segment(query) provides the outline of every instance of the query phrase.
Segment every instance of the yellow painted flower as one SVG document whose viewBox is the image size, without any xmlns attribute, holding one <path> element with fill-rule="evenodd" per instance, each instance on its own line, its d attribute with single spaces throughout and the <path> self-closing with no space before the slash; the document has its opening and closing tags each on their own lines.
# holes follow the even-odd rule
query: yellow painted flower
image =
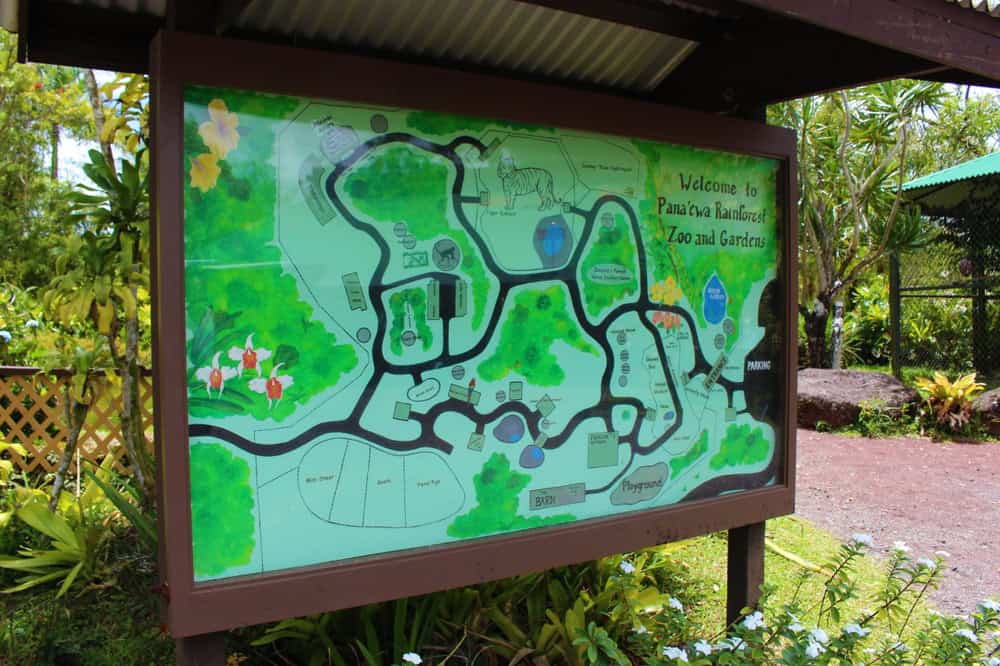
<svg viewBox="0 0 1000 666">
<path fill-rule="evenodd" d="M 199 126 L 199 133 L 205 144 L 212 153 L 223 159 L 233 150 L 237 148 L 240 137 L 238 130 L 239 120 L 237 114 L 229 112 L 224 101 L 220 99 L 214 99 L 209 103 L 208 108 L 210 119 Z"/>
<path fill-rule="evenodd" d="M 190 172 L 191 186 L 199 189 L 204 193 L 215 187 L 219 175 L 221 170 L 217 163 L 219 157 L 213 153 L 205 153 L 191 159 L 191 167 Z"/>
<path fill-rule="evenodd" d="M 683 294 L 674 280 L 673 276 L 668 276 L 665 280 L 653 284 L 650 288 L 650 295 L 652 300 L 661 303 L 672 305 L 679 301 Z"/>
</svg>

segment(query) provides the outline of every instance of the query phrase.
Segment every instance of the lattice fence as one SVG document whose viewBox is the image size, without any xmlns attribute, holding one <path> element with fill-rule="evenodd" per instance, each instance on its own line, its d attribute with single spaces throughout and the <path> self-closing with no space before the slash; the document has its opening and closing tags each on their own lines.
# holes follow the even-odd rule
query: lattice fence
<svg viewBox="0 0 1000 666">
<path fill-rule="evenodd" d="M 55 472 L 62 454 L 67 434 L 65 402 L 65 389 L 70 377 L 68 372 L 42 373 L 32 368 L 12 368 L 0 367 L 0 433 L 6 441 L 21 443 L 30 454 L 24 459 L 16 452 L 8 451 L 15 466 L 26 472 L 38 471 Z M 129 472 L 123 457 L 126 451 L 120 441 L 119 414 L 121 407 L 121 397 L 104 380 L 97 382 L 96 397 L 79 440 L 79 454 L 82 459 L 100 463 L 108 455 L 114 456 L 116 469 L 123 474 Z M 152 444 L 152 386 L 150 376 L 144 375 L 140 382 L 141 407 L 147 440 Z"/>
</svg>

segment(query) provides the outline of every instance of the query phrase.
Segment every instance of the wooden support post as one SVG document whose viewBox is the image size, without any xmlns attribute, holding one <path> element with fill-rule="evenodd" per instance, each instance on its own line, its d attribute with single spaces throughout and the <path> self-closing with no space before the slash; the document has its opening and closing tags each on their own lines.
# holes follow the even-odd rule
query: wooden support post
<svg viewBox="0 0 1000 666">
<path fill-rule="evenodd" d="M 726 618 L 727 624 L 731 624 L 739 619 L 741 609 L 745 607 L 755 607 L 760 597 L 760 588 L 764 580 L 764 551 L 765 523 L 761 522 L 729 530 L 728 537 L 727 613 Z"/>
<path fill-rule="evenodd" d="M 225 650 L 225 632 L 217 632 L 215 633 L 198 635 L 175 639 L 175 653 L 177 666 L 225 666 L 226 657 Z"/>
<path fill-rule="evenodd" d="M 897 379 L 901 379 L 902 354 L 901 325 L 900 261 L 898 253 L 891 253 L 890 258 L 889 293 L 891 339 L 891 363 L 892 373 Z"/>
</svg>

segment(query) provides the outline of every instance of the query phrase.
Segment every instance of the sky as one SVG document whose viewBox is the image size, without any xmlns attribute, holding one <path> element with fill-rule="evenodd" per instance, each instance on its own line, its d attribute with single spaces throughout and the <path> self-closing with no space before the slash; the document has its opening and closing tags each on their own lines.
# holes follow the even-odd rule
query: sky
<svg viewBox="0 0 1000 666">
<path fill-rule="evenodd" d="M 94 141 L 82 141 L 62 134 L 59 145 L 59 179 L 75 183 L 82 183 L 88 181 L 82 170 L 82 165 L 88 161 L 88 150 L 99 149 L 99 145 Z M 114 79 L 116 73 L 102 70 L 95 70 L 95 76 L 99 85 Z"/>
</svg>

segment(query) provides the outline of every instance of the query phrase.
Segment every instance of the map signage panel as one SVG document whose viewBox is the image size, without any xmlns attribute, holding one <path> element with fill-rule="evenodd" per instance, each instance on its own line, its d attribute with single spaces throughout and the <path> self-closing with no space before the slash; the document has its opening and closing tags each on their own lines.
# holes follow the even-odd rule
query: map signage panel
<svg viewBox="0 0 1000 666">
<path fill-rule="evenodd" d="M 172 286 L 184 341 L 180 397 L 160 408 L 181 408 L 186 437 L 164 455 L 183 458 L 186 479 L 168 494 L 181 506 L 190 540 L 181 583 L 195 595 L 308 572 L 342 572 L 384 559 L 486 546 L 479 559 L 532 538 L 685 508 L 788 490 L 787 158 L 565 126 L 524 122 L 357 100 L 332 83 L 323 95 L 280 94 L 180 79 L 172 86 L 181 171 L 170 202 L 184 223 L 174 228 L 180 283 Z M 609 553 L 676 537 L 668 532 L 599 547 Z M 359 603 L 333 595 L 327 608 Z M 573 552 L 543 562 L 574 561 Z M 448 585 L 446 575 L 425 589 Z"/>
</svg>

